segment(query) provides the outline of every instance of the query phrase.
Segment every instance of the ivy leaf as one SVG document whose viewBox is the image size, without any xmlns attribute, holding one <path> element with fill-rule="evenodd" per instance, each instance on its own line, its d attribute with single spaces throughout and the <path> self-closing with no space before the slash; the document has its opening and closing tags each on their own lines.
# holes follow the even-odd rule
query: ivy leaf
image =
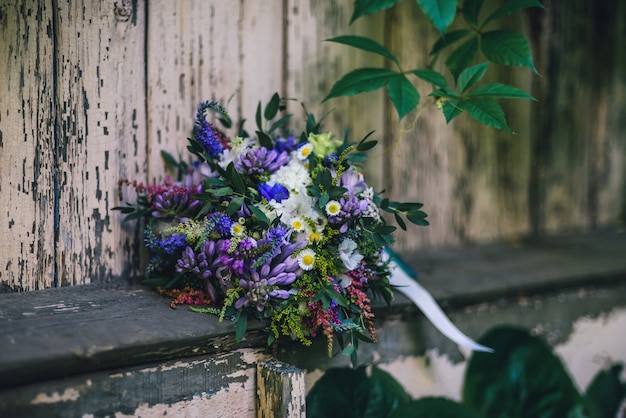
<svg viewBox="0 0 626 418">
<path fill-rule="evenodd" d="M 461 109 L 466 110 L 471 117 L 486 125 L 512 133 L 507 124 L 502 108 L 495 100 L 487 99 L 471 99 L 467 100 L 459 101 L 458 105 Z"/>
<path fill-rule="evenodd" d="M 461 29 L 459 30 L 454 30 L 442 35 L 440 39 L 436 41 L 431 50 L 430 55 L 433 55 L 452 44 L 470 34 L 474 32 L 466 29 Z"/>
<path fill-rule="evenodd" d="M 453 99 L 451 100 L 447 100 L 443 102 L 442 110 L 447 123 L 449 123 L 455 118 L 460 115 L 464 111 L 458 106 L 459 100 L 457 99 Z"/>
<path fill-rule="evenodd" d="M 338 43 L 346 45 L 366 51 L 375 53 L 391 60 L 400 68 L 400 64 L 396 57 L 384 46 L 370 38 L 358 36 L 338 36 L 330 39 L 326 39 L 326 41 Z"/>
<path fill-rule="evenodd" d="M 473 37 L 462 44 L 449 55 L 445 62 L 446 65 L 454 77 L 456 80 L 460 73 L 472 62 L 478 51 L 478 41 L 477 37 Z"/>
<path fill-rule="evenodd" d="M 374 14 L 375 13 L 387 9 L 391 7 L 402 0 L 355 0 L 354 7 L 354 11 L 350 23 L 354 22 L 358 18 L 362 16 Z"/>
<path fill-rule="evenodd" d="M 478 98 L 480 97 L 485 98 L 514 99 L 522 98 L 536 100 L 535 98 L 524 91 L 516 87 L 500 83 L 488 83 L 475 88 L 473 91 L 469 93 L 469 97 Z"/>
<path fill-rule="evenodd" d="M 532 7 L 538 7 L 543 8 L 543 5 L 537 0 L 510 0 L 495 11 L 483 22 L 483 26 L 491 21 L 513 13 L 519 10 Z"/>
<path fill-rule="evenodd" d="M 333 85 L 329 94 L 321 101 L 324 102 L 332 98 L 343 96 L 352 96 L 363 92 L 367 92 L 375 90 L 384 86 L 392 79 L 397 76 L 397 72 L 391 70 L 379 68 L 365 68 L 352 71 L 344 76 Z"/>
<path fill-rule="evenodd" d="M 495 63 L 512 66 L 525 66 L 530 68 L 533 72 L 538 73 L 533 63 L 531 52 L 528 42 L 522 34 L 511 30 L 494 30 L 482 34 L 481 39 L 481 49 L 486 58 Z"/>
<path fill-rule="evenodd" d="M 278 93 L 274 93 L 274 94 L 271 99 L 266 106 L 264 110 L 264 117 L 266 120 L 270 120 L 274 118 L 279 110 L 280 100 Z"/>
<path fill-rule="evenodd" d="M 465 69 L 459 75 L 457 85 L 458 88 L 461 93 L 465 92 L 467 89 L 475 84 L 483 78 L 487 69 L 489 63 L 485 62 Z"/>
<path fill-rule="evenodd" d="M 474 27 L 478 26 L 478 17 L 483 4 L 483 0 L 465 0 L 462 7 L 462 12 L 463 16 L 467 23 Z"/>
<path fill-rule="evenodd" d="M 453 21 L 456 14 L 457 4 L 457 0 L 416 0 L 418 4 L 430 22 L 443 34 L 447 28 Z"/>
<path fill-rule="evenodd" d="M 420 100 L 420 96 L 419 93 L 409 80 L 404 75 L 399 75 L 392 79 L 387 86 L 389 95 L 393 104 L 397 111 L 400 120 L 407 114 L 416 108 Z"/>
<path fill-rule="evenodd" d="M 417 69 L 409 72 L 415 75 L 422 80 L 439 87 L 443 88 L 447 88 L 447 82 L 444 76 L 440 73 L 435 71 L 424 69 Z"/>
</svg>

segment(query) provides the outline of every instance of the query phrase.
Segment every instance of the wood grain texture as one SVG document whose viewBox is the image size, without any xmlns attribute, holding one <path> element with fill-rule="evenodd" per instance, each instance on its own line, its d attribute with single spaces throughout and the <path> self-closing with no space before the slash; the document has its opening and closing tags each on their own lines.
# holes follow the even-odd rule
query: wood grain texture
<svg viewBox="0 0 626 418">
<path fill-rule="evenodd" d="M 150 3 L 148 10 L 147 46 L 148 56 L 148 140 L 150 179 L 155 181 L 165 175 L 160 151 L 165 150 L 176 156 L 187 157 L 186 144 L 192 130 L 197 106 L 204 100 L 218 100 L 226 106 L 232 119 L 236 122 L 242 117 L 248 119 L 247 128 L 254 132 L 254 116 L 258 101 L 268 102 L 274 92 L 280 91 L 282 80 L 282 4 L 281 0 L 228 2 L 218 1 L 196 1 L 187 0 L 177 2 L 163 1 Z"/>
<path fill-rule="evenodd" d="M 59 90 L 57 100 L 60 128 L 57 153 L 59 176 L 59 214 L 60 220 L 57 253 L 59 286 L 89 283 L 93 281 L 108 281 L 138 273 L 140 247 L 138 237 L 133 231 L 123 231 L 120 214 L 110 209 L 117 204 L 117 180 L 130 177 L 139 181 L 145 180 L 145 155 L 144 64 L 143 51 L 144 37 L 143 4 L 126 2 L 99 0 L 59 2 L 57 31 L 55 35 L 58 39 L 57 66 Z"/>
<path fill-rule="evenodd" d="M 256 384 L 256 418 L 302 418 L 306 417 L 306 395 L 304 375 L 304 371 L 285 363 L 273 359 L 266 361 L 257 363 Z"/>
<path fill-rule="evenodd" d="M 54 72 L 53 11 L 48 1 L 0 1 L 0 220 L 0 286 L 16 290 L 31 290 L 53 286 L 55 279 L 54 235 L 55 231 L 55 139 Z"/>
</svg>

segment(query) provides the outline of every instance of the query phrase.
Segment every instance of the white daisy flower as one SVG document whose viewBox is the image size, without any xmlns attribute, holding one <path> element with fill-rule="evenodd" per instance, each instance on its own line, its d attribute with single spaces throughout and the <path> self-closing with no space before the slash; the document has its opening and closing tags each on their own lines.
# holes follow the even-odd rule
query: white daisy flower
<svg viewBox="0 0 626 418">
<path fill-rule="evenodd" d="M 300 160 L 306 160 L 308 157 L 313 151 L 313 145 L 309 143 L 307 143 L 301 147 L 296 150 L 297 154 L 297 158 Z"/>
<path fill-rule="evenodd" d="M 303 270 L 307 271 L 312 269 L 314 265 L 316 253 L 311 249 L 308 248 L 301 251 L 298 256 L 297 260 L 299 265 Z"/>
<path fill-rule="evenodd" d="M 297 232 L 301 232 L 305 230 L 306 224 L 302 218 L 298 216 L 292 218 L 290 222 L 290 226 Z"/>
<path fill-rule="evenodd" d="M 331 216 L 335 216 L 339 214 L 341 209 L 341 205 L 338 201 L 334 200 L 330 200 L 326 205 L 325 208 L 327 215 Z"/>
<path fill-rule="evenodd" d="M 245 227 L 242 223 L 236 222 L 232 224 L 231 229 L 230 231 L 233 236 L 243 236 L 245 233 Z"/>
</svg>

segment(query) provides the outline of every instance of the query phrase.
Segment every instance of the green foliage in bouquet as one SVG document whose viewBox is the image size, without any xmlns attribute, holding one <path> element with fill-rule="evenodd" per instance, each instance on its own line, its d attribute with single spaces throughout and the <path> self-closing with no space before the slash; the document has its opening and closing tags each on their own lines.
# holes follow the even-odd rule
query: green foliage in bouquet
<svg viewBox="0 0 626 418">
<path fill-rule="evenodd" d="M 484 77 L 490 63 L 512 66 L 526 66 L 536 73 L 528 41 L 520 32 L 504 29 L 488 30 L 488 25 L 501 18 L 530 7 L 543 7 L 538 0 L 509 0 L 480 20 L 484 0 L 464 0 L 458 14 L 459 0 L 417 0 L 418 5 L 429 21 L 441 34 L 441 38 L 434 44 L 430 53 L 432 60 L 422 68 L 405 70 L 394 54 L 385 46 L 370 38 L 358 36 L 339 36 L 327 40 L 379 55 L 391 62 L 394 68 L 358 68 L 346 74 L 333 85 L 325 100 L 343 96 L 350 96 L 386 87 L 390 99 L 398 114 L 400 120 L 420 105 L 421 95 L 408 77 L 413 76 L 432 86 L 430 97 L 443 112 L 447 123 L 464 113 L 483 124 L 510 132 L 503 110 L 497 100 L 504 99 L 534 99 L 531 95 L 516 87 L 501 83 L 478 84 Z M 355 0 L 352 20 L 386 10 L 403 0 Z M 450 51 L 445 60 L 445 65 L 453 79 L 453 85 L 449 85 L 446 75 L 433 69 L 435 63 L 445 51 Z M 450 29 L 454 21 L 462 19 L 465 27 Z M 480 56 L 486 61 L 473 66 Z"/>
<path fill-rule="evenodd" d="M 446 398 L 428 397 L 412 400 L 397 381 L 390 375 L 374 366 L 368 376 L 365 368 L 328 370 L 313 387 L 307 397 L 307 417 L 312 418 L 333 416 L 332 411 L 346 411 L 342 416 L 358 418 L 373 417 L 400 418 L 528 418 L 615 418 L 620 406 L 626 399 L 626 382 L 619 380 L 624 365 L 618 364 L 598 372 L 584 393 L 579 393 L 560 360 L 543 340 L 523 329 L 507 326 L 500 326 L 489 331 L 478 341 L 495 349 L 494 353 L 474 352 L 466 369 L 461 403 Z"/>
<path fill-rule="evenodd" d="M 331 353 L 334 337 L 356 365 L 359 340 L 369 342 L 376 340 L 371 305 L 372 298 L 383 298 L 388 304 L 393 296 L 389 282 L 390 268 L 384 248 L 393 243 L 395 227 L 386 222 L 381 212 L 389 212 L 403 230 L 408 222 L 423 226 L 428 224 L 420 203 L 398 203 L 382 197 L 366 184 L 359 167 L 366 159 L 366 152 L 377 144 L 368 136 L 355 143 L 350 142 L 347 132 L 342 140 L 322 130 L 320 121 L 305 111 L 306 129 L 299 135 L 293 135 L 286 128 L 291 115 L 285 113 L 284 101 L 275 93 L 268 104 L 257 108 L 255 135 L 249 135 L 240 123 L 234 136 L 229 137 L 223 129 L 233 129 L 233 124 L 224 108 L 218 102 L 204 102 L 198 107 L 194 130 L 187 149 L 194 158 L 189 161 L 178 161 L 168 153 L 162 153 L 166 163 L 178 173 L 177 178 L 166 178 L 163 183 L 148 186 L 127 181 L 120 182 L 133 186 L 139 195 L 137 203 L 115 208 L 126 214 L 126 219 L 146 219 L 145 242 L 151 257 L 146 273 L 146 282 L 175 298 L 173 303 L 208 304 L 193 310 L 216 314 L 221 319 L 232 319 L 236 324 L 236 337 L 239 342 L 245 334 L 249 317 L 269 322 L 268 344 L 280 337 L 290 337 L 308 346 L 314 336 L 325 335 Z M 213 113 L 224 128 L 218 129 L 207 117 Z"/>
</svg>

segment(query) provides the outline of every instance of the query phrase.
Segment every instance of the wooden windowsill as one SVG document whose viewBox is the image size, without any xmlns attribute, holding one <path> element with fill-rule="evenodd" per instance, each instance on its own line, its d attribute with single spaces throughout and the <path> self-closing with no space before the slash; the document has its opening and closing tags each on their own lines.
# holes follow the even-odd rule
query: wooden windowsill
<svg viewBox="0 0 626 418">
<path fill-rule="evenodd" d="M 194 313 L 183 307 L 176 310 L 170 309 L 168 299 L 143 286 L 88 285 L 23 293 L 0 294 L 0 389 L 80 373 L 197 355 L 220 353 L 236 347 L 264 347 L 266 339 L 262 323 L 251 321 L 245 341 L 236 344 L 234 337 L 234 325 L 227 321 L 221 323 L 213 316 Z M 405 257 L 419 273 L 419 282 L 428 289 L 444 308 L 451 309 L 504 297 L 554 292 L 568 288 L 586 286 L 616 286 L 626 281 L 626 234 L 606 231 L 548 238 L 533 242 L 521 242 L 516 245 L 497 244 L 421 252 Z M 395 312 L 402 311 L 412 315 L 416 312 L 405 297 L 398 295 L 392 307 Z M 380 314 L 384 317 L 386 309 L 381 309 Z"/>
</svg>

